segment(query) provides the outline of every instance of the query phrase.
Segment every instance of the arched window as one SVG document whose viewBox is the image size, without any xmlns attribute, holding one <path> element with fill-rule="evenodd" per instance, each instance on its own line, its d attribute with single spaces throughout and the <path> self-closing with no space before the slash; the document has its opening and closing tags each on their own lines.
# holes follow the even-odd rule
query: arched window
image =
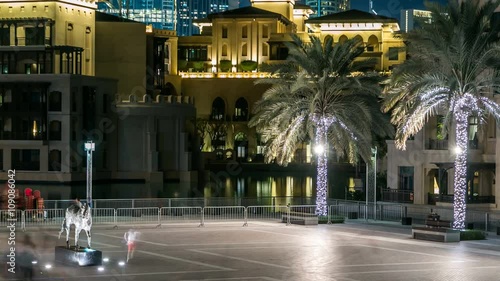
<svg viewBox="0 0 500 281">
<path fill-rule="evenodd" d="M 352 39 L 362 44 L 364 42 L 362 37 L 359 35 L 357 35 Z"/>
<path fill-rule="evenodd" d="M 61 122 L 57 120 L 54 120 L 50 122 L 49 129 L 49 140 L 61 140 Z"/>
<path fill-rule="evenodd" d="M 371 35 L 368 40 L 367 47 L 367 51 L 370 52 L 378 52 L 379 50 L 379 44 L 378 39 L 375 35 Z"/>
<path fill-rule="evenodd" d="M 220 55 L 224 56 L 227 56 L 227 46 L 228 45 L 224 44 L 222 46 L 222 54 Z"/>
<path fill-rule="evenodd" d="M 243 56 L 247 56 L 247 54 L 248 48 L 246 43 L 244 43 L 243 45 L 242 43 L 242 47 L 241 54 Z"/>
<path fill-rule="evenodd" d="M 234 121 L 246 121 L 248 118 L 248 105 L 247 101 L 243 98 L 240 98 L 236 101 L 235 106 L 235 110 Z"/>
<path fill-rule="evenodd" d="M 49 167 L 49 171 L 61 171 L 61 151 L 59 150 L 51 150 L 49 154 L 49 164 L 48 162 Z"/>
<path fill-rule="evenodd" d="M 344 35 L 343 35 L 339 37 L 339 41 L 337 42 L 342 43 L 343 43 L 348 40 L 348 37 Z"/>
<path fill-rule="evenodd" d="M 324 39 L 324 42 L 323 42 L 326 47 L 326 44 L 328 44 L 332 45 L 333 43 L 333 37 L 331 35 L 327 35 Z"/>
<path fill-rule="evenodd" d="M 225 116 L 225 102 L 219 97 L 218 97 L 213 101 L 212 106 L 212 110 L 211 119 L 214 120 L 223 120 Z"/>
</svg>

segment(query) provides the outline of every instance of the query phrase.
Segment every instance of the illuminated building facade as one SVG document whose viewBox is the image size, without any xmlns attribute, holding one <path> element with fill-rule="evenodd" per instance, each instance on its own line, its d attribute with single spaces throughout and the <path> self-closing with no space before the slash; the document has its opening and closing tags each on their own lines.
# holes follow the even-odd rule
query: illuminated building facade
<svg viewBox="0 0 500 281">
<path fill-rule="evenodd" d="M 196 20 L 195 24 L 201 29 L 201 35 L 179 37 L 177 60 L 179 74 L 182 78 L 181 86 L 177 91 L 194 97 L 198 118 L 208 121 L 224 132 L 214 137 L 206 136 L 203 149 L 215 159 L 228 158 L 242 161 L 262 159 L 262 144 L 258 136 L 247 125 L 253 105 L 266 89 L 266 85 L 255 85 L 254 81 L 268 75 L 259 71 L 259 66 L 264 63 L 273 63 L 285 60 L 288 54 L 284 42 L 292 40 L 289 34 L 297 34 L 305 40 L 309 40 L 309 35 L 319 36 L 323 40 L 328 36 L 332 36 L 335 43 L 355 37 L 361 38 L 368 48 L 365 57 L 375 58 L 377 62 L 376 70 L 388 73 L 392 67 L 403 62 L 407 54 L 400 50 L 404 42 L 395 35 L 399 33 L 399 25 L 396 19 L 379 16 L 359 11 L 349 11 L 316 18 L 309 18 L 312 12 L 310 7 L 293 1 L 277 0 L 273 1 L 253 0 L 251 6 L 209 15 L 205 18 Z M 305 145 L 296 152 L 295 162 L 310 162 L 311 157 L 310 147 Z M 255 67 L 249 70 L 243 66 L 245 61 L 253 62 Z"/>
<path fill-rule="evenodd" d="M 431 13 L 430 11 L 411 9 L 404 9 L 406 10 L 401 10 L 400 23 L 401 30 L 406 33 L 416 28 L 423 22 L 429 22 L 431 18 Z"/>
<path fill-rule="evenodd" d="M 98 11 L 140 22 L 158 29 L 165 29 L 174 30 L 176 25 L 176 0 L 165 0 L 155 1 L 149 0 L 145 1 L 133 0 L 107 0 L 105 1 L 99 1 L 98 6 Z"/>
<path fill-rule="evenodd" d="M 157 96 L 153 100 L 149 94 L 157 92 L 153 85 L 162 81 L 158 76 L 176 74 L 169 70 L 177 65 L 169 59 L 177 53 L 175 31 L 147 31 L 144 24 L 96 12 L 96 2 L 87 0 L 43 1 L 19 1 L 1 0 L 0 8 L 0 180 L 7 180 L 7 170 L 16 169 L 16 181 L 66 183 L 86 180 L 85 153 L 82 145 L 88 140 L 93 140 L 96 145 L 94 156 L 94 180 L 132 179 L 161 182 L 165 179 L 191 179 L 190 165 L 192 157 L 188 133 L 185 127 L 186 120 L 195 118 L 195 110 L 191 97 Z M 150 74 L 152 69 L 160 71 L 156 76 Z M 134 44 L 122 44 L 127 41 Z"/>
</svg>

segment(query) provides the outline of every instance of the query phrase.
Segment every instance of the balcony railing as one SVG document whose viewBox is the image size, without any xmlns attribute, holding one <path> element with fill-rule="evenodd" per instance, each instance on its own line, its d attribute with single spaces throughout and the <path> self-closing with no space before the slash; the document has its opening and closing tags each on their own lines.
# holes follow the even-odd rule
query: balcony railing
<svg viewBox="0 0 500 281">
<path fill-rule="evenodd" d="M 382 201 L 389 202 L 411 203 L 413 203 L 413 191 L 411 190 L 388 189 L 382 189 Z"/>
<path fill-rule="evenodd" d="M 426 149 L 433 150 L 448 150 L 448 140 L 429 139 L 426 143 Z"/>
<path fill-rule="evenodd" d="M 454 195 L 444 194 L 428 194 L 428 204 L 436 204 L 437 202 L 452 203 L 454 202 Z M 467 196 L 466 198 L 466 202 L 472 204 L 486 204 L 495 203 L 495 196 L 481 196 L 477 195 L 479 196 Z"/>
<path fill-rule="evenodd" d="M 46 140 L 46 133 L 42 132 L 43 133 L 39 133 L 33 134 L 33 132 L 16 132 L 0 131 L 0 140 Z"/>
</svg>

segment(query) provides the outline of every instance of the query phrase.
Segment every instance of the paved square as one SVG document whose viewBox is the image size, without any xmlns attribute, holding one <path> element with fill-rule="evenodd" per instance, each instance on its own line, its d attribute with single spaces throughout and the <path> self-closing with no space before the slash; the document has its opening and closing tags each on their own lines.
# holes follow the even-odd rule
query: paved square
<svg viewBox="0 0 500 281">
<path fill-rule="evenodd" d="M 129 229 L 123 226 L 117 229 L 98 227 L 93 228 L 93 247 L 103 251 L 103 256 L 109 258 L 100 272 L 97 267 L 73 267 L 54 262 L 54 245 L 64 245 L 64 239 L 57 240 L 58 229 L 28 229 L 26 233 L 30 235 L 36 244 L 40 259 L 39 267 L 43 267 L 47 263 L 53 264 L 51 269 L 38 270 L 35 280 L 135 280 L 139 281 L 160 280 L 348 280 L 482 280 L 500 280 L 500 239 L 491 235 L 489 240 L 453 243 L 425 242 L 411 239 L 411 229 L 407 227 L 375 223 L 367 224 L 356 223 L 310 226 L 286 226 L 280 223 L 264 223 L 250 222 L 248 227 L 223 224 L 206 224 L 204 228 L 196 225 L 164 225 L 160 228 L 138 228 L 141 233 L 134 258 L 122 267 L 118 263 L 126 259 L 126 246 L 123 242 L 123 234 Z M 7 250 L 6 233 L 2 232 L 0 236 L 2 254 Z M 18 280 L 4 268 L 1 276 L 7 280 Z M 86 245 L 86 236 L 82 232 L 80 244 Z M 20 231 L 16 240 L 22 242 L 24 234 Z"/>
</svg>

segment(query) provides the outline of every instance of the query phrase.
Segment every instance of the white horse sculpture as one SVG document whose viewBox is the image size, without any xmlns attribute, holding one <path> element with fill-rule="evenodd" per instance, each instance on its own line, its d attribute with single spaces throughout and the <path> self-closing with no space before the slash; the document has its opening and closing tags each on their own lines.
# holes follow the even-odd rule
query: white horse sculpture
<svg viewBox="0 0 500 281">
<path fill-rule="evenodd" d="M 81 207 L 76 205 L 72 205 L 66 209 L 65 218 L 63 221 L 61 230 L 59 234 L 59 240 L 64 230 L 66 230 L 66 241 L 68 249 L 69 247 L 69 235 L 72 223 L 75 225 L 75 246 L 77 250 L 79 248 L 78 243 L 79 235 L 81 230 L 85 230 L 88 240 L 88 248 L 91 248 L 91 235 L 90 231 L 92 226 L 92 222 L 91 209 L 85 202 Z"/>
</svg>

